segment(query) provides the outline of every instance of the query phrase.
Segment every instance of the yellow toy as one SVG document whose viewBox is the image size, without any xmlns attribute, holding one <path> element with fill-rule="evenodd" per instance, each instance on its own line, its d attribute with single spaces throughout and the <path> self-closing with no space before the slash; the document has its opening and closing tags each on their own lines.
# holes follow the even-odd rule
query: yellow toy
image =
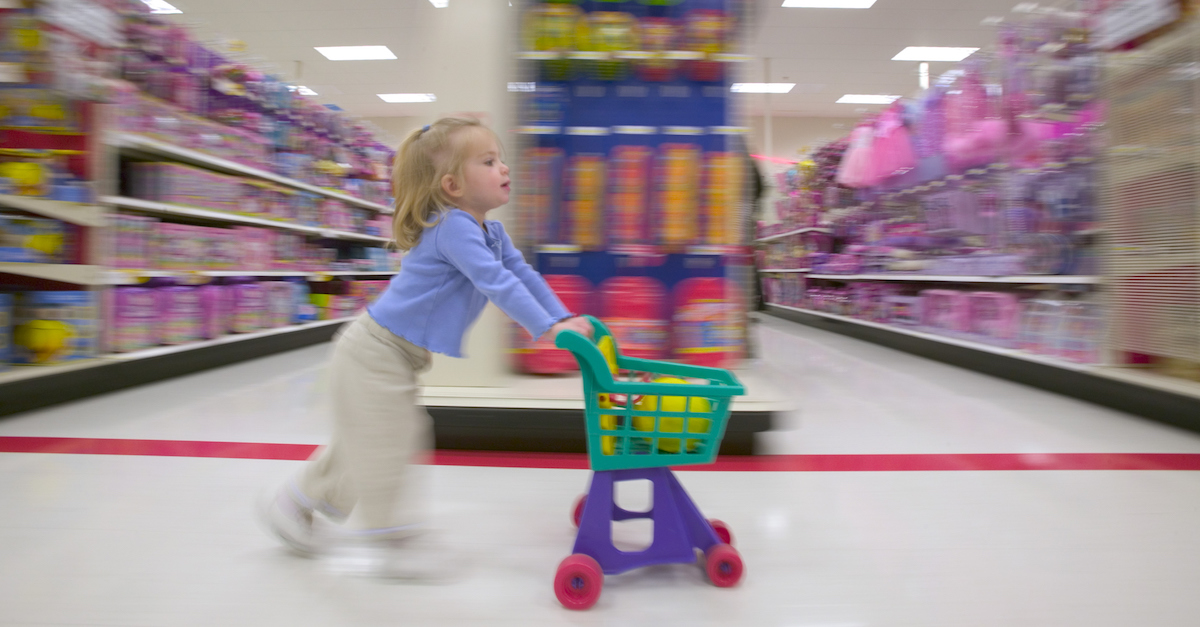
<svg viewBox="0 0 1200 627">
<path fill-rule="evenodd" d="M 662 399 L 662 411 L 671 412 L 708 412 L 712 409 L 709 402 L 706 398 L 667 396 Z M 683 432 L 683 417 L 664 417 L 660 419 L 659 432 L 678 433 Z M 688 433 L 708 433 L 711 428 L 711 420 L 706 418 L 688 418 Z M 654 418 L 649 416 L 634 416 L 633 421 L 633 429 L 639 431 L 654 431 Z M 659 411 L 657 396 L 646 396 L 634 405 L 637 411 Z M 672 453 L 679 452 L 680 443 L 678 439 L 664 439 L 659 439 L 659 450 Z M 672 377 L 661 377 L 654 380 L 655 383 L 687 384 L 684 380 Z M 688 440 L 689 451 L 699 443 L 695 440 Z"/>
<path fill-rule="evenodd" d="M 616 349 L 612 336 L 603 336 L 597 344 L 611 372 L 614 376 L 618 374 L 618 369 L 616 361 Z M 616 436 L 601 436 L 601 446 L 604 455 L 615 455 Z M 612 430 L 617 429 L 617 415 L 601 415 L 601 429 Z M 600 394 L 598 400 L 599 408 L 604 409 L 611 409 L 616 407 L 609 394 Z"/>
<path fill-rule="evenodd" d="M 15 328 L 15 342 L 29 350 L 33 355 L 33 363 L 40 364 L 49 363 L 57 360 L 67 346 L 69 341 L 74 335 L 70 325 L 61 321 L 51 320 L 32 320 Z"/>
</svg>

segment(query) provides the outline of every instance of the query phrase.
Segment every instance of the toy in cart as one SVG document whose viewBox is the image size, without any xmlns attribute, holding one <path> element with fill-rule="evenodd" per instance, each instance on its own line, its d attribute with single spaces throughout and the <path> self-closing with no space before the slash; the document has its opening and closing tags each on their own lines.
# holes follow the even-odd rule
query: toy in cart
<svg viewBox="0 0 1200 627">
<path fill-rule="evenodd" d="M 570 330 L 557 335 L 556 345 L 573 353 L 582 373 L 589 463 L 593 471 L 589 492 L 577 501 L 572 518 L 579 529 L 572 553 L 560 563 L 553 583 L 557 599 L 568 609 L 584 610 L 597 603 L 605 576 L 656 564 L 695 563 L 699 551 L 707 575 L 717 587 L 734 587 L 743 575 L 743 564 L 727 527 L 718 520 L 706 520 L 668 467 L 711 463 L 716 457 L 729 415 L 732 397 L 745 394 L 743 385 L 727 370 L 621 356 L 611 333 L 599 320 L 589 317 L 594 329 L 594 341 Z M 643 551 L 625 552 L 614 547 L 611 538 L 612 522 L 641 518 L 653 519 L 654 536 L 651 545 Z M 652 505 L 650 511 L 634 512 L 618 507 L 614 499 L 614 483 L 642 479 L 652 483 Z"/>
</svg>

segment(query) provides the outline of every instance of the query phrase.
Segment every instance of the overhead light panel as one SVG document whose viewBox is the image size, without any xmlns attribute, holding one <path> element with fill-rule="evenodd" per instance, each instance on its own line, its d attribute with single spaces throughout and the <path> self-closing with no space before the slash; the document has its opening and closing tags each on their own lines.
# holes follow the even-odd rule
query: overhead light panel
<svg viewBox="0 0 1200 627">
<path fill-rule="evenodd" d="M 510 92 L 522 92 L 531 93 L 536 92 L 536 82 L 509 82 L 506 89 Z"/>
<path fill-rule="evenodd" d="M 317 92 L 306 86 L 300 86 L 290 85 L 287 87 L 288 91 L 294 92 L 304 96 L 318 96 Z"/>
<path fill-rule="evenodd" d="M 183 11 L 163 0 L 142 0 L 144 4 L 148 6 L 153 14 L 181 14 Z"/>
<path fill-rule="evenodd" d="M 398 58 L 387 46 L 338 46 L 336 47 L 315 47 L 317 51 L 328 59 L 334 61 L 375 60 L 393 60 Z"/>
<path fill-rule="evenodd" d="M 430 0 L 431 4 L 436 8 L 447 8 L 450 0 Z"/>
<path fill-rule="evenodd" d="M 399 93 L 395 94 L 376 94 L 384 101 L 390 103 L 428 103 L 437 101 L 436 95 L 431 93 Z"/>
<path fill-rule="evenodd" d="M 880 105 L 890 104 L 901 97 L 897 95 L 876 95 L 854 94 L 846 94 L 837 101 L 838 104 L 857 104 Z"/>
<path fill-rule="evenodd" d="M 875 4 L 876 0 L 784 0 L 782 7 L 789 8 L 821 8 L 844 9 L 866 9 L 870 8 Z"/>
<path fill-rule="evenodd" d="M 733 83 L 731 87 L 731 92 L 736 93 L 763 93 L 784 94 L 788 93 L 795 87 L 795 83 Z"/>
<path fill-rule="evenodd" d="M 915 47 L 909 46 L 899 53 L 891 60 L 902 61 L 947 62 L 960 62 L 979 50 L 979 48 L 963 47 Z"/>
</svg>

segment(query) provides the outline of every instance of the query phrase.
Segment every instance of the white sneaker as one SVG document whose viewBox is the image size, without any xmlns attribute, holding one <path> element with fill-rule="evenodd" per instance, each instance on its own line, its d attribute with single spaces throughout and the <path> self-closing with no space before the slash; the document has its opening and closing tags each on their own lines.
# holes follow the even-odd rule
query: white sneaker
<svg viewBox="0 0 1200 627">
<path fill-rule="evenodd" d="M 324 552 L 326 548 L 324 543 L 320 541 L 314 531 L 313 510 L 298 503 L 293 496 L 289 485 L 285 485 L 273 494 L 269 493 L 260 498 L 258 508 L 260 520 L 279 540 L 293 552 L 304 557 L 314 557 Z"/>
<path fill-rule="evenodd" d="M 431 533 L 424 533 L 405 538 L 370 541 L 350 542 L 340 546 L 328 556 L 329 564 L 335 571 L 346 574 L 398 581 L 430 583 L 448 583 L 456 579 L 466 568 L 466 561 L 462 553 Z"/>
</svg>

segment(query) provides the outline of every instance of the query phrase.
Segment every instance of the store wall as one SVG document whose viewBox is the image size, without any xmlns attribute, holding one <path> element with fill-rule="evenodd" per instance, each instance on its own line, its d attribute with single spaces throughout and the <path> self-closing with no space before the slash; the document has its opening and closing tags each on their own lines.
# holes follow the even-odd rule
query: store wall
<svg viewBox="0 0 1200 627">
<path fill-rule="evenodd" d="M 762 204 L 762 219 L 770 224 L 777 221 L 774 206 L 776 195 L 774 174 L 782 172 L 790 167 L 790 162 L 798 160 L 824 144 L 847 136 L 858 122 L 858 118 L 825 118 L 776 116 L 772 118 L 772 155 L 765 155 L 766 145 L 764 132 L 765 124 L 762 116 L 749 116 L 747 123 L 751 130 L 748 141 L 752 154 L 774 157 L 785 162 L 761 159 L 756 162 L 767 180 L 768 192 Z"/>
<path fill-rule="evenodd" d="M 773 116 L 772 121 L 773 157 L 789 160 L 796 160 L 825 143 L 847 136 L 857 122 L 858 118 L 831 118 L 789 117 Z M 763 154 L 766 144 L 764 137 L 764 120 L 762 116 L 750 116 L 746 123 L 751 129 L 749 140 L 751 150 L 757 154 Z"/>
<path fill-rule="evenodd" d="M 435 71 L 457 77 L 449 91 L 437 94 L 439 101 L 420 106 L 428 110 L 428 115 L 366 118 L 384 131 L 396 145 L 413 129 L 447 115 L 466 114 L 480 117 L 503 138 L 509 137 L 513 122 L 512 100 L 505 87 L 515 72 L 515 37 L 511 37 L 517 25 L 517 13 L 505 3 L 492 0 L 454 0 L 447 9 L 438 10 L 428 26 L 432 30 L 430 58 L 438 59 Z M 489 387 L 504 386 L 509 379 L 508 352 L 510 331 L 508 320 L 495 306 L 489 305 L 464 341 L 465 360 L 435 355 L 432 369 L 421 378 L 425 386 Z M 509 208 L 503 207 L 490 213 L 488 217 L 508 223 Z"/>
</svg>

